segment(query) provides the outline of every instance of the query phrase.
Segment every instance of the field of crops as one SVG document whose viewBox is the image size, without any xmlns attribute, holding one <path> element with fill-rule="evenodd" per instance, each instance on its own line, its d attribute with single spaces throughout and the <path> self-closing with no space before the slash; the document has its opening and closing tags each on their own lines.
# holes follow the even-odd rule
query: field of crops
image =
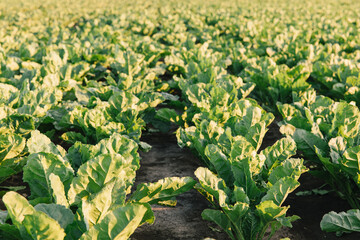
<svg viewBox="0 0 360 240">
<path fill-rule="evenodd" d="M 0 239 L 83 239 L 127 239 L 140 240 L 190 239 L 247 240 L 276 239 L 360 239 L 360 1 L 343 0 L 315 1 L 270 0 L 266 1 L 254 0 L 223 1 L 219 0 L 152 1 L 38 0 L 2 0 L 0 6 Z"/>
</svg>

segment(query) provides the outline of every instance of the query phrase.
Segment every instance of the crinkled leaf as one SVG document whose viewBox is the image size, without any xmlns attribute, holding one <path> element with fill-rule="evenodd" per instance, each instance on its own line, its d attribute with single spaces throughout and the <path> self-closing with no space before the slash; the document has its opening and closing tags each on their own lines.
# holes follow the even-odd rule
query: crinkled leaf
<svg viewBox="0 0 360 240">
<path fill-rule="evenodd" d="M 284 177 L 290 177 L 296 180 L 298 180 L 301 174 L 307 171 L 306 167 L 303 164 L 303 160 L 301 159 L 297 159 L 289 158 L 291 159 L 287 159 L 281 163 L 282 164 L 278 166 L 272 169 L 271 168 L 270 174 L 268 178 L 269 183 L 274 184 L 279 180 Z"/>
<path fill-rule="evenodd" d="M 82 212 L 84 216 L 84 221 L 88 229 L 94 225 L 100 222 L 109 211 L 114 208 L 124 205 L 126 198 L 126 189 L 127 187 L 125 182 L 121 179 L 117 178 L 113 178 L 112 180 L 105 184 L 103 188 L 97 193 L 91 195 L 89 199 L 82 201 Z"/>
<path fill-rule="evenodd" d="M 266 194 L 261 200 L 263 202 L 269 200 L 273 201 L 276 205 L 281 206 L 284 201 L 285 201 L 288 194 L 295 190 L 300 184 L 298 181 L 290 177 L 284 177 L 279 180 L 273 185 L 269 188 Z"/>
<path fill-rule="evenodd" d="M 358 175 L 360 172 L 360 146 L 354 146 L 356 147 L 349 148 L 343 153 L 343 157 L 344 158 L 340 159 L 340 163 L 343 170 L 351 176 L 353 177 Z"/>
<path fill-rule="evenodd" d="M 234 179 L 232 173 L 231 168 L 231 164 L 227 157 L 217 146 L 213 144 L 210 144 L 206 146 L 205 150 L 205 154 L 209 160 L 210 162 L 214 167 L 216 171 L 219 175 L 225 182 L 230 188 L 233 184 Z"/>
<path fill-rule="evenodd" d="M 16 134 L 0 134 L 0 161 L 13 158 L 16 157 L 24 150 L 26 142 L 25 138 L 22 137 Z"/>
<path fill-rule="evenodd" d="M 68 151 L 67 157 L 71 163 L 77 167 L 91 159 L 99 155 L 104 154 L 120 154 L 126 159 L 130 161 L 131 160 L 132 164 L 138 168 L 139 166 L 139 162 L 138 145 L 135 141 L 117 133 L 115 133 L 111 135 L 111 137 L 106 139 L 102 139 L 99 143 L 95 145 L 83 144 L 79 142 L 75 143 Z"/>
<path fill-rule="evenodd" d="M 27 144 L 28 150 L 30 154 L 33 153 L 37 153 L 41 152 L 48 153 L 52 153 L 56 155 L 60 155 L 61 157 L 61 153 L 58 149 L 54 143 L 52 143 L 50 139 L 45 135 L 40 133 L 40 131 L 36 130 L 31 132 L 31 137 L 28 139 Z"/>
<path fill-rule="evenodd" d="M 256 206 L 256 211 L 258 215 L 262 220 L 263 224 L 264 222 L 266 226 L 266 223 L 270 222 L 280 217 L 285 216 L 286 213 L 289 207 L 281 207 L 277 205 L 271 200 L 266 200 L 268 201 L 264 201 L 257 205 Z"/>
<path fill-rule="evenodd" d="M 332 122 L 332 126 L 330 132 L 331 133 L 336 130 L 338 130 L 338 135 L 340 135 L 346 138 L 356 137 L 355 136 L 359 133 L 360 117 L 359 119 L 360 114 L 359 110 L 357 107 L 345 102 L 341 102 L 336 105 L 334 118 Z"/>
<path fill-rule="evenodd" d="M 244 136 L 252 145 L 255 149 L 256 151 L 260 148 L 264 137 L 267 131 L 265 124 L 265 122 L 259 122 L 261 123 L 256 123 L 248 129 L 247 133 Z"/>
<path fill-rule="evenodd" d="M 296 154 L 296 145 L 295 141 L 291 138 L 290 137 L 286 137 L 279 140 L 271 146 L 268 147 L 261 152 L 266 158 L 265 163 L 267 168 L 269 169 L 280 164 L 291 156 Z"/>
<path fill-rule="evenodd" d="M 129 92 L 125 91 L 118 91 L 120 92 L 115 92 L 110 98 L 108 102 L 109 102 L 110 105 L 109 110 L 110 113 L 116 116 L 119 113 L 127 111 L 129 109 L 136 109 L 137 107 L 136 105 L 139 101 L 139 99 L 135 96 Z"/>
<path fill-rule="evenodd" d="M 195 172 L 195 176 L 197 177 L 202 188 L 205 192 L 211 196 L 216 199 L 218 203 L 220 206 L 224 206 L 228 200 L 227 199 L 228 197 L 226 193 L 230 191 L 223 180 L 215 175 L 215 174 L 208 169 L 207 168 L 199 167 Z"/>
<path fill-rule="evenodd" d="M 109 240 L 113 239 L 124 240 L 128 239 L 138 226 L 145 222 L 153 223 L 154 219 L 150 206 L 145 204 L 130 203 L 126 205 L 118 208 L 106 214 L 106 216 L 97 224 L 92 227 L 85 233 L 81 236 L 80 240 L 100 239 L 105 240 Z"/>
<path fill-rule="evenodd" d="M 17 193 L 12 191 L 5 194 L 2 199 L 6 207 L 13 224 L 19 229 L 20 233 L 23 238 L 28 239 L 28 234 L 23 224 L 24 219 L 26 215 L 30 215 L 36 212 L 34 208 L 24 197 Z"/>
<path fill-rule="evenodd" d="M 233 205 L 235 206 L 228 207 L 224 207 L 223 210 L 226 214 L 227 216 L 233 224 L 233 226 L 240 227 L 240 228 L 242 227 L 241 224 L 243 220 L 245 215 L 248 213 L 249 209 L 250 209 L 249 204 L 241 202 L 238 202 Z"/>
<path fill-rule="evenodd" d="M 40 197 L 51 197 L 52 195 L 50 179 L 50 174 L 54 174 L 59 176 L 64 186 L 68 187 L 73 178 L 74 171 L 73 170 L 68 162 L 62 159 L 59 155 L 55 155 L 50 153 L 39 152 L 41 153 L 34 153 L 29 155 L 26 166 L 24 168 L 23 180 L 29 184 L 33 198 Z"/>
<path fill-rule="evenodd" d="M 50 217 L 46 214 L 42 212 L 38 211 L 37 211 L 32 214 L 28 215 L 25 215 L 24 219 L 22 223 L 27 231 L 32 237 L 34 239 L 58 240 L 62 240 L 65 238 L 65 234 L 64 229 L 60 226 L 58 222 Z"/>
<path fill-rule="evenodd" d="M 261 194 L 261 190 L 256 186 L 256 182 L 253 180 L 251 171 L 250 170 L 250 158 L 246 158 L 242 159 L 237 159 L 237 161 L 234 161 L 231 166 L 232 168 L 233 175 L 235 179 L 235 185 L 243 188 L 246 194 L 249 198 L 250 199 L 255 199 Z"/>
<path fill-rule="evenodd" d="M 56 204 L 66 206 L 64 207 L 69 207 L 69 205 L 65 192 L 63 183 L 58 175 L 56 175 L 53 173 L 52 172 L 49 176 L 50 185 L 52 192 L 52 196 L 54 199 Z"/>
<path fill-rule="evenodd" d="M 145 203 L 154 204 L 160 201 L 164 201 L 169 200 L 178 195 L 192 189 L 196 182 L 190 177 L 181 177 L 183 178 L 175 177 L 168 178 L 162 179 L 154 183 L 143 183 L 138 185 L 136 190 L 130 198 L 130 201 Z"/>
<path fill-rule="evenodd" d="M 329 150 L 328 144 L 322 139 L 315 135 L 305 130 L 301 129 L 296 129 L 294 133 L 293 138 L 295 141 L 299 151 L 300 149 L 304 154 L 304 155 L 308 157 L 312 157 L 316 156 L 315 151 L 315 146 L 319 149 L 324 152 L 328 152 Z"/>
<path fill-rule="evenodd" d="M 323 231 L 330 232 L 337 232 L 339 233 L 343 232 L 347 233 L 353 231 L 360 232 L 360 210 L 357 209 L 353 209 L 346 212 L 343 212 L 337 213 L 333 211 L 324 215 L 320 223 L 320 226 Z"/>
<path fill-rule="evenodd" d="M 119 154 L 102 154 L 88 161 L 82 165 L 79 169 L 77 173 L 77 177 L 74 178 L 71 184 L 70 189 L 68 193 L 69 202 L 70 204 L 79 203 L 82 199 L 85 200 L 92 194 L 98 193 L 103 188 L 106 183 L 110 181 L 114 178 L 119 178 L 123 179 L 127 184 L 132 183 L 135 176 L 135 171 L 137 167 L 133 165 L 131 159 L 126 159 Z"/>
<path fill-rule="evenodd" d="M 66 206 L 55 204 L 45 204 L 41 203 L 34 206 L 35 210 L 40 211 L 45 213 L 50 217 L 55 220 L 60 224 L 61 228 L 66 229 L 67 225 L 71 224 L 74 220 L 74 215 L 70 209 L 65 207 Z"/>
<path fill-rule="evenodd" d="M 255 148 L 253 147 L 251 143 L 248 142 L 245 138 L 241 136 L 237 136 L 236 141 L 232 143 L 230 155 L 233 162 L 236 158 L 242 159 L 250 156 L 255 152 Z"/>
<path fill-rule="evenodd" d="M 339 163 L 340 159 L 345 151 L 347 147 L 346 145 L 347 143 L 345 139 L 343 137 L 339 136 L 338 137 L 330 139 L 329 144 L 328 142 L 330 149 L 330 156 L 332 160 L 332 162 L 337 163 Z"/>
<path fill-rule="evenodd" d="M 14 130 L 15 133 L 20 135 L 24 137 L 27 137 L 30 132 L 34 130 L 35 130 L 35 121 L 33 116 L 25 114 L 12 114 L 6 118 L 1 121 L 0 122 L 0 126 L 4 125 L 8 128 L 12 130 Z"/>
</svg>

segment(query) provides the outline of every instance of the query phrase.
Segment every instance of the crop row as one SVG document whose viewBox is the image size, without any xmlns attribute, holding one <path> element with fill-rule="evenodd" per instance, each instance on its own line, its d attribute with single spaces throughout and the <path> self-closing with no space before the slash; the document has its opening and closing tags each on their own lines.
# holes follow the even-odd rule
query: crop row
<svg viewBox="0 0 360 240">
<path fill-rule="evenodd" d="M 325 7 L 319 2 L 310 3 L 313 8 L 304 8 L 308 2 L 295 6 L 284 1 L 272 1 L 261 5 L 257 2 L 222 3 L 218 1 L 176 3 L 171 1 L 139 4 L 125 3 L 120 7 L 110 1 L 99 4 L 91 0 L 76 2 L 72 11 L 54 1 L 22 2 L 14 3 L 11 9 L 8 1 L 1 3 L 0 62 L 0 182 L 21 172 L 32 193 L 27 199 L 13 191 L 6 192 L 2 200 L 7 210 L 0 213 L 0 236 L 12 239 L 127 239 L 139 225 L 155 221 L 150 204 L 176 205 L 175 196 L 194 187 L 210 201 L 212 208 L 203 211 L 202 217 L 217 224 L 233 239 L 268 239 L 282 226 L 291 227 L 297 216 L 286 216 L 289 206 L 283 206 L 286 197 L 299 186 L 299 176 L 308 170 L 326 182 L 355 209 L 344 213 L 330 213 L 325 215 L 321 223 L 322 230 L 341 233 L 360 230 L 359 178 L 360 174 L 359 121 L 360 56 L 359 13 L 354 3 L 331 1 Z M 154 183 L 143 183 L 131 192 L 141 162 L 138 152 L 149 150 L 151 146 L 141 140 L 142 131 L 170 131 L 170 121 L 179 127 L 176 133 L 179 145 L 193 149 L 204 165 L 195 171 L 196 181 L 189 177 L 164 179 Z M 262 143 L 269 126 L 275 118 L 281 115 L 280 130 L 285 136 L 272 145 L 264 148 Z M 296 154 L 306 159 L 290 158 Z"/>
</svg>

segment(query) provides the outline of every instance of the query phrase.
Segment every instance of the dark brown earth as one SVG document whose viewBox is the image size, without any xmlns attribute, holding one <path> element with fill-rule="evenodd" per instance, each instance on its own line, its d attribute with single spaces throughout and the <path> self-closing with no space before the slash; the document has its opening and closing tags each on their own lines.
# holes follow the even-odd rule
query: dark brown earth
<svg viewBox="0 0 360 240">
<path fill-rule="evenodd" d="M 177 197 L 178 202 L 176 207 L 166 207 L 154 205 L 153 209 L 155 216 L 155 223 L 152 225 L 144 225 L 138 228 L 131 237 L 132 240 L 148 240 L 152 239 L 161 240 L 199 239 L 212 238 L 220 240 L 227 239 L 227 235 L 218 231 L 211 230 L 218 228 L 214 225 L 201 219 L 201 213 L 208 205 L 207 200 L 194 189 Z M 171 134 L 153 134 L 149 137 L 145 137 L 143 140 L 152 145 L 152 149 L 147 153 L 141 153 L 141 166 L 137 173 L 136 184 L 144 182 L 153 182 L 163 178 L 172 176 L 177 177 L 192 176 L 195 180 L 194 171 L 200 166 L 200 161 L 187 149 L 181 149 L 177 144 L 175 135 Z"/>
</svg>

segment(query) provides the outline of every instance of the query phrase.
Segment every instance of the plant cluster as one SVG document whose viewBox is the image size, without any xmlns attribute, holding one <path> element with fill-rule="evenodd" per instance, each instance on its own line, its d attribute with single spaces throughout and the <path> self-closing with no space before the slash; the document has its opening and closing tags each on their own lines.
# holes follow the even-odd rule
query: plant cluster
<svg viewBox="0 0 360 240">
<path fill-rule="evenodd" d="M 8 191 L 1 197 L 7 211 L 0 211 L 0 236 L 9 239 L 128 239 L 138 226 L 155 221 L 150 204 L 176 205 L 175 196 L 192 188 L 196 189 L 208 199 L 212 207 L 203 211 L 202 217 L 217 224 L 233 239 L 269 239 L 282 226 L 290 227 L 297 216 L 286 216 L 289 206 L 283 206 L 286 197 L 299 186 L 299 176 L 310 168 L 311 173 L 321 178 L 354 208 L 347 212 L 326 214 L 321 223 L 323 230 L 341 233 L 360 230 L 360 153 L 360 110 L 360 21 L 359 2 L 346 0 L 292 2 L 283 0 L 195 1 L 106 1 L 5 0 L 0 2 L 0 184 L 16 174 L 21 174 L 31 193 L 28 199 L 13 191 Z M 190 147 L 204 164 L 195 171 L 196 181 L 189 177 L 169 177 L 154 183 L 141 183 L 134 189 L 135 175 L 141 164 L 139 151 L 147 151 L 152 147 L 141 140 L 142 133 L 158 131 L 169 132 L 177 125 L 176 136 L 181 147 Z M 281 131 L 285 136 L 270 146 L 262 146 L 267 130 L 276 117 L 280 118 Z M 304 159 L 292 158 L 296 154 Z"/>
</svg>

